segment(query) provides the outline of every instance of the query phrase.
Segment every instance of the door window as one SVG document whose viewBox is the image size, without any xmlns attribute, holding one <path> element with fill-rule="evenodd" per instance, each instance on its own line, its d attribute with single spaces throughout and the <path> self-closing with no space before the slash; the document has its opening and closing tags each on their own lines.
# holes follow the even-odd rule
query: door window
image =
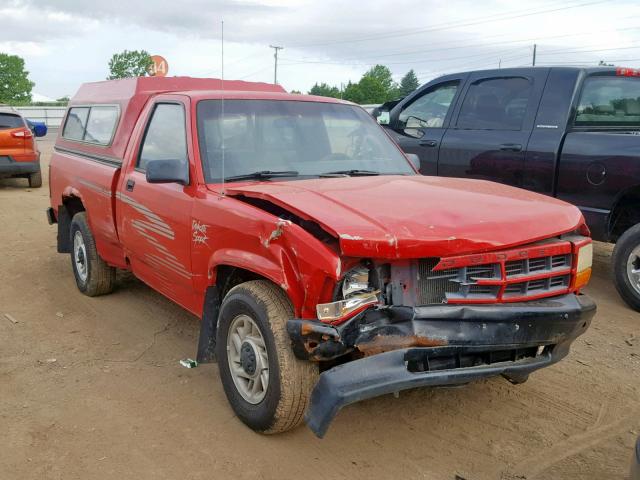
<svg viewBox="0 0 640 480">
<path fill-rule="evenodd" d="M 528 79 L 521 77 L 507 77 L 505 78 L 495 78 L 479 80 L 471 84 L 462 105 L 456 126 L 461 129 L 486 130 L 511 130 L 516 131 L 521 130 L 528 105 L 533 84 Z"/>
<path fill-rule="evenodd" d="M 575 126 L 604 127 L 640 127 L 640 80 L 636 78 L 605 76 L 594 76 L 586 80 L 577 111 Z"/>
<path fill-rule="evenodd" d="M 165 104 L 161 103 L 156 105 L 147 129 L 136 167 L 144 171 L 148 162 L 156 160 L 181 160 L 187 165 L 188 161 L 186 139 L 185 114 L 183 106 L 179 104 Z"/>
<path fill-rule="evenodd" d="M 428 128 L 439 128 L 443 126 L 445 118 L 450 108 L 458 87 L 459 82 L 455 82 L 439 86 L 429 91 L 411 103 L 399 114 L 398 123 L 398 128 L 404 130 L 406 134 L 413 136 L 422 136 L 421 129 Z"/>
</svg>

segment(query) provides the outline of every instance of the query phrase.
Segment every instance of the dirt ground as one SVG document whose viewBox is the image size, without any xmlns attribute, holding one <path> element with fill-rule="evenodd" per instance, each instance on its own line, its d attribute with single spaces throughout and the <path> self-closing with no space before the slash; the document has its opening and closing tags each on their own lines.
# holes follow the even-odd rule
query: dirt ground
<svg viewBox="0 0 640 480">
<path fill-rule="evenodd" d="M 534 374 L 527 383 L 516 387 L 499 378 L 454 389 L 426 389 L 404 392 L 397 399 L 390 395 L 347 407 L 337 417 L 325 439 L 319 440 L 305 427 L 275 437 L 255 434 L 236 419 L 226 401 L 215 363 L 188 370 L 178 364 L 179 359 L 195 355 L 199 321 L 134 278 L 123 277 L 115 294 L 88 299 L 76 290 L 68 256 L 55 253 L 56 229 L 47 224 L 44 211 L 48 205 L 47 168 L 53 138 L 42 140 L 45 188 L 27 189 L 25 180 L 0 180 L 0 242 L 3 252 L 0 262 L 0 479 L 212 479 L 216 478 L 259 479 L 395 478 L 452 479 L 457 475 L 467 480 L 494 479 L 601 479 L 626 478 L 634 439 L 640 432 L 640 315 L 626 307 L 613 289 L 609 270 L 610 246 L 597 244 L 593 281 L 586 291 L 598 302 L 599 310 L 590 330 L 577 340 L 569 357 L 557 365 Z"/>
</svg>

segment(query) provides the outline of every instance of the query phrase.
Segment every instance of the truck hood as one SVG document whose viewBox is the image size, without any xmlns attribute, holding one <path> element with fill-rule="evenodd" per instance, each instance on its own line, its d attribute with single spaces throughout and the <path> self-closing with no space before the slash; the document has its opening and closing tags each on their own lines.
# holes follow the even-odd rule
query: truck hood
<svg viewBox="0 0 640 480">
<path fill-rule="evenodd" d="M 338 239 L 342 254 L 346 256 L 381 258 L 407 258 L 438 257 L 490 251 L 524 244 L 575 230 L 583 221 L 582 214 L 577 208 L 559 200 L 527 191 L 487 181 L 451 178 L 416 176 L 371 176 L 232 184 L 227 184 L 226 195 L 234 197 L 254 197 L 273 203 L 304 219 L 313 221 Z"/>
</svg>

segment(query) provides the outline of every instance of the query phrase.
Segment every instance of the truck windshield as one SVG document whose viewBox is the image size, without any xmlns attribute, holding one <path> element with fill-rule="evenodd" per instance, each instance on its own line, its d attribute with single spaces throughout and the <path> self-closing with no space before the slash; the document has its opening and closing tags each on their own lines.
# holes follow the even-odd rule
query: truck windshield
<svg viewBox="0 0 640 480">
<path fill-rule="evenodd" d="M 376 174 L 397 174 L 410 175 L 415 173 L 403 155 L 372 118 L 363 109 L 349 105 L 317 102 L 258 100 L 224 100 L 224 116 L 221 100 L 206 100 L 198 102 L 197 115 L 199 146 L 207 183 L 220 183 L 222 176 L 222 153 L 224 148 L 224 179 L 269 178 L 303 178 L 311 176 L 360 174 L 357 172 L 372 172 Z M 291 176 L 280 175 L 269 177 L 264 172 L 290 172 Z"/>
</svg>

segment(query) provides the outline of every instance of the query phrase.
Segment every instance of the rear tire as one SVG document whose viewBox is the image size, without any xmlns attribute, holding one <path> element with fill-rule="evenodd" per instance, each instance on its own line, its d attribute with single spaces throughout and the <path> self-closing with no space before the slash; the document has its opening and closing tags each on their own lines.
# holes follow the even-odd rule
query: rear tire
<svg viewBox="0 0 640 480">
<path fill-rule="evenodd" d="M 625 231 L 618 240 L 614 248 L 612 261 L 613 265 L 614 282 L 617 290 L 624 301 L 632 308 L 637 311 L 640 311 L 640 223 Z"/>
<path fill-rule="evenodd" d="M 34 188 L 40 188 L 42 185 L 42 178 L 41 173 L 39 170 L 38 172 L 30 174 L 28 178 L 29 187 Z"/>
<path fill-rule="evenodd" d="M 116 275 L 116 269 L 106 264 L 99 256 L 95 245 L 95 241 L 87 222 L 85 212 L 80 212 L 73 216 L 70 229 L 70 239 L 71 263 L 78 289 L 86 295 L 92 297 L 112 293 L 115 283 Z"/>
<path fill-rule="evenodd" d="M 286 322 L 293 317 L 293 309 L 284 292 L 270 281 L 256 280 L 241 284 L 231 289 L 222 302 L 217 329 L 216 351 L 222 384 L 231 407 L 240 419 L 255 431 L 268 434 L 283 432 L 292 429 L 301 423 L 309 401 L 310 394 L 317 381 L 319 373 L 317 364 L 297 359 L 293 353 L 289 336 L 286 330 Z"/>
</svg>

